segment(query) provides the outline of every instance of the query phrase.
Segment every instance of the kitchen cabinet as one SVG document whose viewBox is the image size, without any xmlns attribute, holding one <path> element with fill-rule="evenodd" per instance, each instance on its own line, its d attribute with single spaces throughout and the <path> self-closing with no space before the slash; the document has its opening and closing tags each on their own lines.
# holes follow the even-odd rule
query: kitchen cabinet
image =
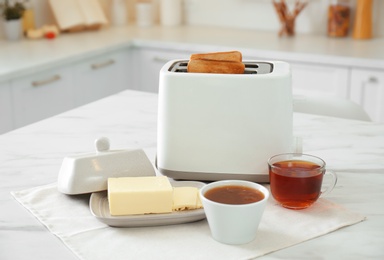
<svg viewBox="0 0 384 260">
<path fill-rule="evenodd" d="M 351 78 L 350 99 L 361 105 L 369 115 L 373 121 L 378 122 L 384 122 L 384 70 L 371 70 L 359 69 L 355 68 L 351 70 Z"/>
<path fill-rule="evenodd" d="M 72 75 L 69 67 L 63 67 L 49 70 L 29 76 L 21 78 L 11 81 L 12 93 L 14 125 L 17 128 L 43 119 L 60 113 L 75 107 L 74 90 L 74 85 L 72 82 Z"/>
<path fill-rule="evenodd" d="M 316 96 L 333 96 L 345 98 L 348 98 L 349 71 L 349 67 L 334 66 L 330 65 L 305 62 L 300 62 L 293 60 L 279 59 L 288 63 L 291 65 L 292 79 L 292 87 L 293 95 Z M 242 60 L 274 60 L 267 57 L 262 58 L 251 55 L 244 56 Z"/>
<path fill-rule="evenodd" d="M 128 88 L 157 93 L 159 82 L 159 72 L 166 62 L 175 59 L 188 59 L 191 53 L 212 51 L 212 48 L 198 47 L 194 50 L 183 49 L 183 45 L 173 49 L 169 47 L 157 47 L 141 45 L 131 45 L 112 50 L 108 49 L 96 55 L 87 54 L 86 58 L 82 57 L 71 62 L 57 64 L 58 67 L 32 74 L 0 83 L 0 133 L 11 130 L 48 117 L 113 94 Z M 351 99 L 362 105 L 374 121 L 384 122 L 384 71 L 380 69 L 365 69 L 361 67 L 335 65 L 298 60 L 291 59 L 286 61 L 291 64 L 292 72 L 293 94 L 298 95 L 334 96 Z M 243 60 L 271 60 L 267 57 L 259 58 L 250 51 Z M 187 44 L 185 48 L 191 48 Z"/>
<path fill-rule="evenodd" d="M 0 83 L 0 134 L 4 133 L 13 129 L 12 105 L 12 98 L 11 87 L 9 82 L 3 82 L 5 83 Z"/>
<path fill-rule="evenodd" d="M 142 48 L 137 48 L 134 53 L 135 57 L 134 56 L 135 65 L 133 68 L 135 72 L 136 77 L 134 82 L 138 90 L 157 93 L 159 84 L 159 72 L 165 63 L 171 60 L 176 59 L 189 59 L 189 57 L 192 52 L 190 51 L 176 51 L 158 49 Z"/>
<path fill-rule="evenodd" d="M 118 51 L 110 52 L 90 58 L 75 64 L 76 65 L 69 64 L 56 68 L 38 73 L 33 75 L 15 79 L 9 82 L 0 84 L 0 115 L 2 121 L 0 125 L 0 133 L 4 132 L 35 122 L 79 106 L 116 93 L 128 88 L 130 86 L 131 74 L 131 61 L 130 50 L 125 48 Z"/>
<path fill-rule="evenodd" d="M 325 65 L 320 65 L 305 63 L 290 62 L 288 61 L 291 65 L 292 75 L 292 90 L 294 95 L 325 96 L 334 96 L 344 98 L 348 98 L 348 87 L 349 69 L 346 67 L 340 67 Z"/>
<path fill-rule="evenodd" d="M 128 88 L 130 84 L 129 81 L 131 77 L 131 68 L 130 63 L 131 61 L 129 49 L 123 49 L 119 51 L 108 53 L 95 57 L 89 59 L 75 65 L 74 70 L 74 83 L 76 90 L 76 105 L 82 105 L 96 100 L 116 93 Z"/>
</svg>

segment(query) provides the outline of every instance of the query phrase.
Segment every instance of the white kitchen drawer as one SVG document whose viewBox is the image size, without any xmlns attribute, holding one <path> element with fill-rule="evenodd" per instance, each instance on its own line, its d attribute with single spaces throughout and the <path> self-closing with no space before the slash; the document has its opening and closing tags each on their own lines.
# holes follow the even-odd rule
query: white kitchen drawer
<svg viewBox="0 0 384 260">
<path fill-rule="evenodd" d="M 9 82 L 3 82 L 5 83 L 0 83 L 0 134 L 4 133 L 13 129 L 13 125 L 12 106 L 12 100 L 11 87 Z"/>
<path fill-rule="evenodd" d="M 325 65 L 319 65 L 303 63 L 289 62 L 291 64 L 292 74 L 292 87 L 294 95 L 336 96 L 337 97 L 348 98 L 348 85 L 349 71 L 347 67 L 340 67 Z"/>
<path fill-rule="evenodd" d="M 74 100 L 74 95 L 72 78 L 72 74 L 70 68 L 60 68 L 39 73 L 32 76 L 22 78 L 12 81 L 12 90 L 14 113 L 15 128 L 20 127 L 63 112 L 75 107 Z"/>
<path fill-rule="evenodd" d="M 20 127 L 37 121 L 60 113 L 75 107 L 74 100 L 74 95 L 71 70 L 68 68 L 60 68 L 47 71 L 31 76 L 18 79 L 12 81 L 12 86 L 15 127 Z"/>
<path fill-rule="evenodd" d="M 374 70 L 352 69 L 351 78 L 351 85 L 350 98 L 354 101 L 362 106 L 369 115 L 373 121 L 378 122 L 384 122 L 384 71 Z"/>
<path fill-rule="evenodd" d="M 346 67 L 341 67 L 329 65 L 322 65 L 314 63 L 305 63 L 287 60 L 281 60 L 289 63 L 291 65 L 292 75 L 292 90 L 294 95 L 315 96 L 332 96 L 344 98 L 348 98 L 349 81 L 348 83 L 349 75 L 349 69 Z M 243 57 L 243 60 L 272 60 L 268 58 L 260 58 L 250 56 L 246 57 Z"/>
<path fill-rule="evenodd" d="M 76 91 L 76 105 L 82 105 L 91 102 L 116 93 L 129 88 L 131 75 L 130 62 L 130 53 L 128 49 L 123 49 L 123 50 L 102 55 L 89 59 L 76 65 L 74 69 L 74 83 Z"/>
<path fill-rule="evenodd" d="M 157 49 L 141 48 L 139 49 L 135 49 L 135 53 L 134 64 L 133 68 L 135 72 L 136 79 L 135 80 L 135 84 L 139 90 L 144 91 L 158 93 L 159 77 L 159 72 L 163 65 L 170 60 L 177 59 L 189 59 L 191 52 L 189 51 L 172 51 Z"/>
</svg>

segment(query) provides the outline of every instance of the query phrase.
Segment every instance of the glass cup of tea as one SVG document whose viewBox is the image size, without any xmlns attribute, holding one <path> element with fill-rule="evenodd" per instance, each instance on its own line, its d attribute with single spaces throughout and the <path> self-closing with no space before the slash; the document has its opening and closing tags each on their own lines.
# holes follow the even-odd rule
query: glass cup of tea
<svg viewBox="0 0 384 260">
<path fill-rule="evenodd" d="M 200 189 L 200 196 L 209 225 L 212 237 L 217 241 L 226 244 L 245 244 L 250 242 L 255 239 L 258 227 L 262 217 L 269 195 L 269 190 L 259 184 L 250 181 L 232 180 L 225 180 L 210 183 Z"/>
<path fill-rule="evenodd" d="M 310 206 L 317 201 L 320 196 L 324 196 L 331 192 L 335 186 L 337 181 L 337 176 L 334 172 L 325 170 L 326 163 L 321 158 L 310 155 L 298 153 L 288 153 L 272 156 L 268 161 L 270 184 L 270 190 L 273 197 L 280 205 L 286 208 L 299 210 Z M 331 183 L 325 188 L 323 188 L 323 176 L 328 173 L 332 178 Z"/>
</svg>

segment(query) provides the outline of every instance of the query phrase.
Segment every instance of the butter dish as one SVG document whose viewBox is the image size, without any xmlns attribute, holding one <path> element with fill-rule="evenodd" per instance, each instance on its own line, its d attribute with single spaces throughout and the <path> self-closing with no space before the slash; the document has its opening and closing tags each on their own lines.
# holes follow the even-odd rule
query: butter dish
<svg viewBox="0 0 384 260">
<path fill-rule="evenodd" d="M 173 225 L 193 222 L 205 219 L 205 212 L 203 208 L 183 211 L 174 211 L 171 213 L 147 214 L 137 215 L 113 216 L 110 214 L 107 190 L 106 191 L 96 192 L 91 194 L 89 206 L 92 215 L 96 217 L 101 222 L 113 227 L 127 228 L 128 227 L 147 227 L 152 226 Z M 195 187 L 200 189 L 206 185 L 206 183 L 194 181 L 172 181 L 171 183 L 172 187 Z"/>
<path fill-rule="evenodd" d="M 107 138 L 103 137 L 95 140 L 96 152 L 87 154 L 69 156 L 64 158 L 58 176 L 58 190 L 65 194 L 74 195 L 78 194 L 91 193 L 99 191 L 107 190 L 107 181 L 109 177 L 124 177 L 147 176 L 156 176 L 155 171 L 152 164 L 142 149 L 124 150 L 109 150 L 110 144 Z"/>
</svg>

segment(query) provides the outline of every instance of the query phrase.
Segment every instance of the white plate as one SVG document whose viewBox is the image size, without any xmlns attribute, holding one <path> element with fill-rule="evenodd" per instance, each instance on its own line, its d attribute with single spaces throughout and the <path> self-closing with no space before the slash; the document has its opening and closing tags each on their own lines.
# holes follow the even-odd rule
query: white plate
<svg viewBox="0 0 384 260">
<path fill-rule="evenodd" d="M 107 191 L 98 192 L 92 193 L 90 199 L 90 211 L 98 220 L 110 226 L 119 227 L 130 227 L 149 226 L 168 225 L 186 223 L 201 220 L 205 218 L 205 214 L 204 209 L 200 209 L 180 211 L 170 213 L 160 214 L 131 215 L 123 216 L 112 216 L 110 215 Z M 206 184 L 201 182 L 191 181 L 176 181 L 171 183 L 173 187 L 185 187 L 183 186 L 201 188 Z"/>
</svg>

